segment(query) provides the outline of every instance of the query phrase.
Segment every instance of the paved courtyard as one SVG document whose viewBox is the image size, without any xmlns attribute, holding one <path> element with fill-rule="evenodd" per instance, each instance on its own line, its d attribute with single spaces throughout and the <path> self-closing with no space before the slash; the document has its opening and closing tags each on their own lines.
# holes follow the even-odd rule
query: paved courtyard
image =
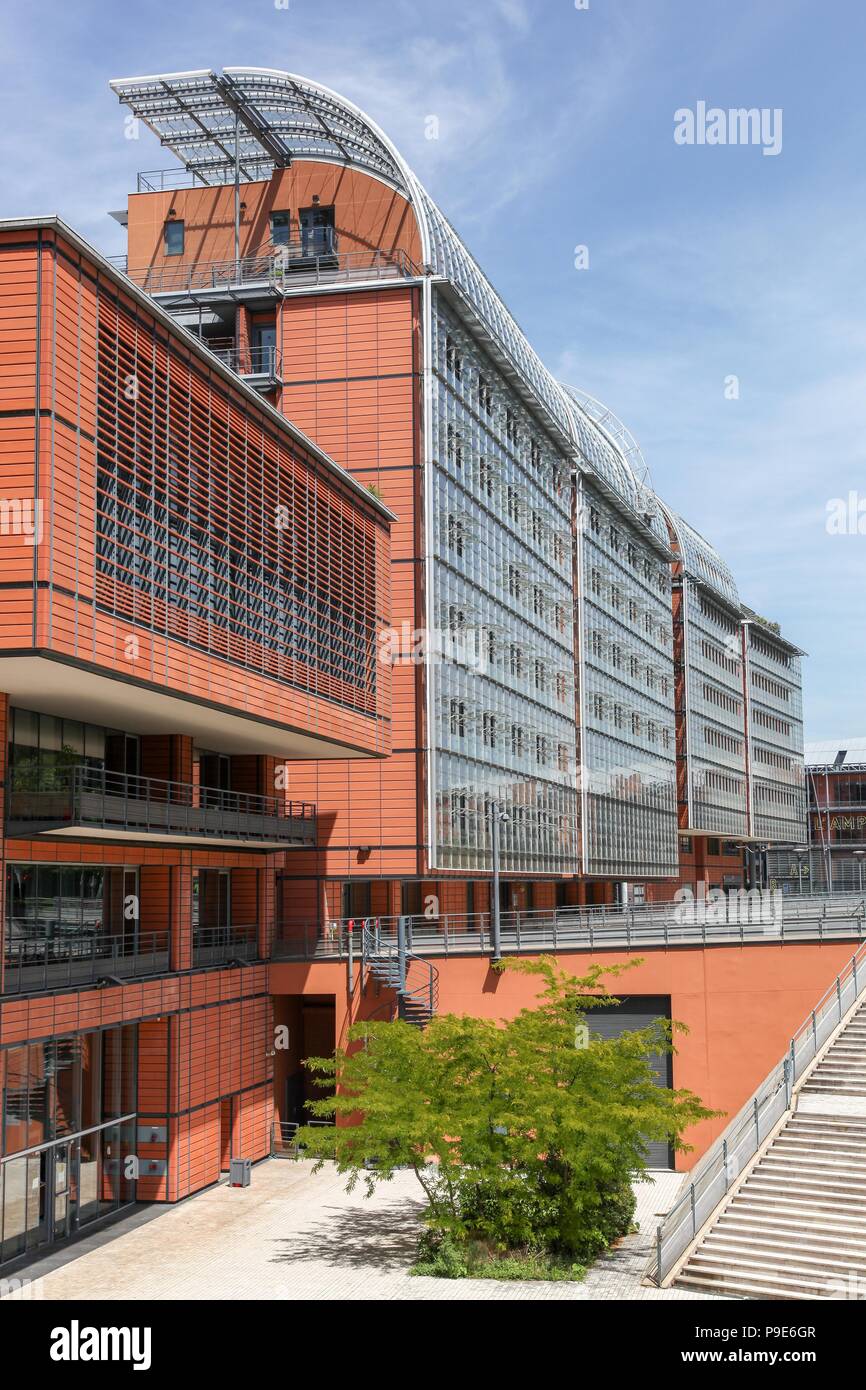
<svg viewBox="0 0 866 1390">
<path fill-rule="evenodd" d="M 413 1255 L 421 1204 L 414 1176 L 402 1172 L 368 1199 L 359 1191 L 347 1195 L 344 1182 L 331 1167 L 315 1174 L 311 1163 L 272 1159 L 254 1168 L 249 1189 L 217 1186 L 130 1229 L 110 1235 L 98 1245 L 36 1279 L 24 1295 L 46 1299 L 141 1300 L 210 1299 L 473 1300 L 701 1299 L 701 1294 L 655 1290 L 640 1283 L 653 1241 L 657 1215 L 671 1207 L 683 1176 L 666 1172 L 656 1174 L 656 1182 L 637 1184 L 639 1234 L 627 1237 L 596 1264 L 583 1284 L 489 1281 L 458 1281 L 413 1277 L 407 1271 Z"/>
</svg>

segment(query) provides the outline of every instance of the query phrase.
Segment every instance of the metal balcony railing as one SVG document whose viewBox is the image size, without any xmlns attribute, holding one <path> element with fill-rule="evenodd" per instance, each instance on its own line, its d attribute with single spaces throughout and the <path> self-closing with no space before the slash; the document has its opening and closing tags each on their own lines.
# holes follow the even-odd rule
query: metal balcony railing
<svg viewBox="0 0 866 1390">
<path fill-rule="evenodd" d="M 234 340 L 201 340 L 221 362 L 239 375 L 246 377 L 264 378 L 275 384 L 282 380 L 281 356 L 275 346 L 238 346 Z"/>
<path fill-rule="evenodd" d="M 375 248 L 347 251 L 317 249 L 318 243 L 313 241 L 269 248 L 261 253 L 234 260 L 181 262 L 130 268 L 126 257 L 112 257 L 112 263 L 142 289 L 155 296 L 170 296 L 180 300 L 212 297 L 216 293 L 258 289 L 274 295 L 310 285 L 359 282 L 418 277 L 421 271 L 403 251 L 386 252 Z"/>
<path fill-rule="evenodd" d="M 155 975 L 168 972 L 170 960 L 170 934 L 167 930 L 154 932 L 124 932 L 116 934 L 98 927 L 91 931 L 79 927 L 70 932 L 68 923 L 43 924 L 42 930 L 34 931 L 31 922 L 23 923 L 10 916 L 7 923 L 7 938 L 4 944 L 3 995 L 61 989 L 69 986 Z"/>
<path fill-rule="evenodd" d="M 77 766 L 63 770 L 50 768 L 32 791 L 13 784 L 9 797 L 7 830 L 10 835 L 67 829 L 111 831 L 169 839 L 191 838 L 244 844 L 313 845 L 316 839 L 316 811 L 312 804 L 197 786 L 177 782 Z"/>
<path fill-rule="evenodd" d="M 510 954 L 591 949 L 640 950 L 651 946 L 670 947 L 706 946 L 723 944 L 866 939 L 866 901 L 861 894 L 788 896 L 779 903 L 765 894 L 766 913 L 745 911 L 733 920 L 718 922 L 690 918 L 681 905 L 673 902 L 631 907 L 605 906 L 501 913 L 500 949 Z M 359 917 L 320 924 L 285 919 L 278 924 L 272 955 L 280 960 L 345 959 L 351 951 L 360 960 L 364 929 L 372 929 L 383 944 L 397 942 L 397 917 Z M 472 914 L 443 914 L 435 920 L 417 916 L 407 918 L 407 947 L 417 955 L 438 957 L 492 954 L 494 946 L 490 913 Z"/>
<path fill-rule="evenodd" d="M 232 961 L 248 961 L 258 958 L 257 929 L 255 925 L 233 925 L 218 926 L 194 926 L 192 954 L 194 966 L 224 963 Z"/>
<path fill-rule="evenodd" d="M 192 170 L 179 166 L 156 170 L 139 171 L 137 175 L 137 193 L 169 191 L 234 183 L 236 175 L 234 160 L 227 160 L 210 167 L 206 178 Z M 246 156 L 244 162 L 244 170 L 254 169 L 260 181 L 269 178 L 273 167 L 272 160 L 263 159 L 257 160 Z M 252 180 L 245 173 L 240 182 L 246 184 Z"/>
</svg>

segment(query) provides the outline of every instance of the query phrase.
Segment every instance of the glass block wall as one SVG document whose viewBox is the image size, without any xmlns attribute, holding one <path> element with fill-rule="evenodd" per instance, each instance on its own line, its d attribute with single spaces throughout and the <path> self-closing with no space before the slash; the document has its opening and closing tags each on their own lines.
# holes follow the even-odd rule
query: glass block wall
<svg viewBox="0 0 866 1390">
<path fill-rule="evenodd" d="M 482 871 L 491 869 L 489 812 L 491 800 L 499 801 L 508 817 L 501 829 L 502 869 L 509 872 L 572 873 L 577 869 L 577 811 L 570 466 L 486 353 L 439 295 L 434 295 L 433 332 L 434 386 L 431 475 L 432 598 L 428 620 L 445 652 L 427 666 L 432 730 L 429 771 L 432 781 L 432 867 Z"/>
<path fill-rule="evenodd" d="M 757 837 L 791 843 L 804 843 L 807 834 L 803 742 L 802 680 L 800 654 L 788 644 L 777 638 L 770 629 L 750 619 L 743 625 L 748 699 L 749 760 L 752 814 L 752 834 Z"/>
<path fill-rule="evenodd" d="M 582 857 L 584 873 L 648 878 L 677 874 L 676 756 L 670 551 L 649 525 L 586 475 L 579 480 L 578 535 L 578 605 L 582 670 L 580 780 L 583 809 Z"/>
<path fill-rule="evenodd" d="M 744 705 L 740 618 L 719 593 L 685 575 L 682 582 L 685 633 L 686 749 L 689 828 L 727 836 L 747 835 L 748 831 Z"/>
</svg>

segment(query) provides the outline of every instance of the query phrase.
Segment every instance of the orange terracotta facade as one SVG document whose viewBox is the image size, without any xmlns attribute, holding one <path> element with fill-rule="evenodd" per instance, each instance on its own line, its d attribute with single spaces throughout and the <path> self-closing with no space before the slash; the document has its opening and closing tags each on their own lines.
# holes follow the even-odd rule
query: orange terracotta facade
<svg viewBox="0 0 866 1390">
<path fill-rule="evenodd" d="M 687 1171 L 721 1132 L 776 1063 L 818 999 L 854 954 L 857 942 L 643 949 L 642 953 L 558 951 L 556 966 L 579 976 L 593 963 L 609 965 L 633 963 L 630 970 L 608 986 L 614 996 L 668 996 L 672 1020 L 684 1024 L 689 1032 L 676 1038 L 672 1085 L 695 1092 L 708 1107 L 725 1112 L 721 1118 L 698 1125 L 684 1136 L 692 1151 L 677 1155 L 676 1168 Z M 537 980 L 515 973 L 493 971 L 487 958 L 479 956 L 436 957 L 440 1012 L 506 1020 L 534 1002 L 538 992 Z M 371 1014 L 382 1002 L 373 989 L 363 994 L 357 982 L 350 1002 L 346 962 L 271 963 L 270 986 L 278 1016 L 282 997 L 326 997 L 333 1006 L 333 1042 L 344 1042 L 348 1024 Z M 278 1107 L 282 1091 L 276 1086 Z"/>
<path fill-rule="evenodd" d="M 135 777 L 119 773 L 127 797 L 151 796 L 157 813 L 178 798 L 206 819 L 208 805 L 291 807 L 297 795 L 283 769 L 301 751 L 381 763 L 391 745 L 390 671 L 376 662 L 376 632 L 391 619 L 389 514 L 250 390 L 212 366 L 206 354 L 61 227 L 48 221 L 0 231 L 0 451 L 0 581 L 5 586 L 0 653 L 0 797 L 28 798 L 8 764 L 13 711 L 125 731 L 139 749 Z M 270 1152 L 273 1108 L 273 1013 L 267 973 L 277 913 L 276 875 L 297 851 L 246 847 L 243 832 L 229 845 L 133 831 L 9 834 L 4 804 L 0 842 L 0 895 L 12 869 L 35 882 L 41 869 L 134 874 L 136 947 L 111 954 L 124 932 L 120 900 L 112 901 L 107 949 L 87 975 L 91 936 L 65 950 L 62 923 L 41 919 L 37 936 L 11 910 L 0 914 L 0 1086 L 8 1109 L 37 1066 L 46 1046 L 75 1050 L 101 1035 L 109 1068 L 117 1025 L 135 1025 L 137 1200 L 176 1201 L 216 1181 L 232 1156 L 260 1160 Z M 187 529 L 202 499 L 195 489 L 206 467 L 213 470 L 211 530 L 226 529 L 228 566 L 265 563 L 229 624 L 203 584 L 185 579 Z M 163 522 L 170 573 L 144 582 L 124 566 L 116 535 L 144 524 L 105 500 L 107 486 L 132 510 L 142 474 L 167 493 Z M 318 640 L 299 641 L 291 658 L 278 654 L 255 610 L 270 558 L 307 610 Z M 241 941 L 246 965 L 241 969 L 230 945 L 202 948 L 197 921 L 211 920 L 203 874 L 226 881 L 232 923 L 211 928 L 216 942 Z M 17 1149 L 8 1154 L 9 1189 L 1 1261 L 19 1256 L 14 1175 Z M 222 759 L 231 779 L 216 793 L 203 775 L 204 759 Z M 104 1199 L 117 1174 L 116 1139 L 113 1148 L 98 1189 Z M 289 523 L 276 541 L 268 529 L 272 510 L 285 509 Z M 30 1123 L 30 1144 L 52 1137 L 49 1120 Z M 26 1240 L 45 1241 L 48 1214 Z"/>
</svg>

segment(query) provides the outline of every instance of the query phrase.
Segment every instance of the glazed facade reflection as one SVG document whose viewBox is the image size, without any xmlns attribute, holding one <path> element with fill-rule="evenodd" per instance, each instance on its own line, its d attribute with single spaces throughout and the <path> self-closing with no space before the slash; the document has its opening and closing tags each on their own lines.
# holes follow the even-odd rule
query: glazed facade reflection
<svg viewBox="0 0 866 1390">
<path fill-rule="evenodd" d="M 490 870 L 489 803 L 495 798 L 509 814 L 501 834 L 503 868 L 511 872 L 574 873 L 577 817 L 570 480 L 568 463 L 475 340 L 441 301 L 435 300 L 434 327 L 435 398 L 432 423 L 433 625 L 449 638 L 457 658 L 429 666 L 434 819 L 432 863 L 442 869 Z"/>
<path fill-rule="evenodd" d="M 137 1104 L 137 1025 L 124 1025 L 93 1032 L 65 1036 L 0 1049 L 0 1263 L 4 1263 L 59 1240 L 135 1201 L 135 1112 Z"/>
<path fill-rule="evenodd" d="M 676 769 L 673 647 L 669 554 L 661 533 L 609 492 L 604 494 L 588 475 L 579 481 L 579 613 L 582 671 L 580 761 L 583 808 L 583 873 L 654 878 L 677 873 Z"/>
<path fill-rule="evenodd" d="M 748 834 L 746 787 L 746 754 L 740 617 L 729 608 L 720 594 L 684 575 L 682 581 L 686 660 L 687 773 L 690 829 L 732 836 Z"/>
<path fill-rule="evenodd" d="M 801 845 L 805 839 L 806 804 L 803 747 L 802 676 L 800 651 L 781 639 L 767 624 L 750 613 L 744 625 L 744 644 L 748 706 L 750 792 L 753 835 L 760 839 Z"/>
</svg>

